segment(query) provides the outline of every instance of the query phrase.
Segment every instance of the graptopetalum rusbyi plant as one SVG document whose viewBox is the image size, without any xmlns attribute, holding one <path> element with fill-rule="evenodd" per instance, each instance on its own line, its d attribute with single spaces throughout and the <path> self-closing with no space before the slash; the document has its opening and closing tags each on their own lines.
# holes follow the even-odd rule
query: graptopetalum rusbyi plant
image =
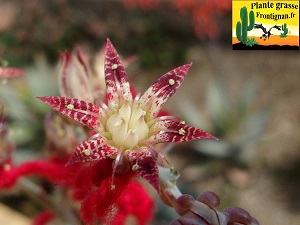
<svg viewBox="0 0 300 225">
<path fill-rule="evenodd" d="M 59 78 L 61 97 L 55 96 L 37 97 L 68 118 L 68 119 L 52 111 L 45 122 L 47 142 L 46 147 L 49 159 L 26 162 L 18 166 L 11 165 L 9 169 L 0 171 L 0 188 L 10 188 L 17 184 L 20 177 L 30 175 L 38 175 L 53 183 L 61 192 L 61 203 L 64 207 L 63 210 L 45 197 L 44 193 L 38 193 L 40 198 L 47 201 L 46 210 L 33 221 L 35 225 L 46 224 L 56 218 L 63 224 L 79 224 L 74 213 L 76 206 L 70 208 L 65 205 L 66 198 L 71 195 L 71 200 L 80 202 L 80 219 L 86 224 L 124 224 L 128 215 L 134 215 L 138 224 L 145 224 L 152 218 L 153 201 L 135 179 L 141 177 L 148 181 L 157 191 L 159 195 L 166 204 L 174 208 L 181 217 L 170 224 L 200 224 L 213 225 L 238 224 L 253 225 L 259 223 L 245 211 L 239 208 L 228 208 L 221 212 L 216 209 L 219 205 L 219 199 L 217 195 L 211 192 L 203 193 L 196 199 L 189 195 L 181 193 L 176 185 L 178 174 L 162 154 L 166 149 L 164 143 L 173 142 L 182 142 L 206 138 L 213 139 L 217 138 L 201 130 L 187 125 L 178 119 L 161 110 L 166 101 L 174 94 L 186 76 L 191 64 L 181 66 L 165 74 L 159 79 L 142 95 L 137 95 L 134 89 L 129 83 L 124 67 L 112 43 L 108 40 L 105 47 L 104 62 L 104 71 L 105 83 L 101 83 L 101 74 L 89 66 L 90 59 L 79 47 L 74 54 L 67 52 L 61 53 Z M 80 142 L 73 129 L 75 125 L 72 120 L 76 121 L 87 128 L 82 132 L 87 134 L 87 140 Z M 97 89 L 105 86 L 104 92 Z"/>
<path fill-rule="evenodd" d="M 214 194 L 209 192 L 201 194 L 196 200 L 189 195 L 182 195 L 176 185 L 177 174 L 164 157 L 159 149 L 155 147 L 158 143 L 177 142 L 183 142 L 201 139 L 217 139 L 210 134 L 197 128 L 187 125 L 175 117 L 167 115 L 160 115 L 161 109 L 166 102 L 176 91 L 186 76 L 191 64 L 181 66 L 165 74 L 159 79 L 142 95 L 136 95 L 128 80 L 127 75 L 117 52 L 108 39 L 105 49 L 105 71 L 106 93 L 104 101 L 98 101 L 93 102 L 70 97 L 47 96 L 38 98 L 67 117 L 76 121 L 93 130 L 93 136 L 79 144 L 73 151 L 67 164 L 69 166 L 76 164 L 104 163 L 108 160 L 112 161 L 108 178 L 105 189 L 106 194 L 111 195 L 125 187 L 118 184 L 116 180 L 127 177 L 128 181 L 123 181 L 126 185 L 129 180 L 139 176 L 144 178 L 155 188 L 166 203 L 174 207 L 181 217 L 171 224 L 232 224 L 236 223 L 245 224 L 259 224 L 245 211 L 238 208 L 225 209 L 222 213 L 215 209 L 219 204 L 219 198 Z M 77 62 L 84 65 L 84 59 L 79 55 Z M 85 94 L 88 88 L 88 81 L 86 87 Z M 83 201 L 82 207 L 86 207 Z M 84 66 L 80 67 L 85 70 Z"/>
<path fill-rule="evenodd" d="M 131 216 L 139 224 L 145 224 L 152 218 L 153 208 L 153 201 L 145 190 L 143 186 L 131 178 L 134 178 L 134 173 L 127 173 L 126 176 L 115 176 L 115 182 L 119 189 L 109 193 L 107 192 L 111 179 L 112 170 L 111 167 L 113 159 L 105 159 L 100 162 L 91 163 L 87 165 L 78 163 L 67 167 L 65 166 L 72 151 L 79 143 L 79 138 L 89 133 L 82 130 L 78 136 L 77 132 L 79 127 L 75 125 L 57 113 L 52 112 L 46 117 L 45 122 L 46 139 L 45 150 L 47 159 L 41 159 L 28 161 L 16 166 L 13 162 L 11 153 L 15 150 L 15 145 L 8 138 L 8 128 L 4 118 L 3 108 L 1 104 L 0 113 L 0 189 L 11 189 L 15 187 L 44 209 L 41 213 L 34 218 L 33 225 L 56 224 L 67 224 L 78 225 L 83 223 L 88 224 L 97 224 L 101 223 L 117 225 L 124 224 Z M 61 95 L 68 95 L 72 96 L 76 94 L 76 86 L 78 93 L 83 94 L 83 90 L 88 91 L 102 86 L 101 79 L 93 89 L 86 89 L 85 85 L 89 86 L 94 80 L 87 75 L 92 75 L 96 77 L 102 76 L 103 72 L 99 74 L 96 68 L 92 74 L 92 68 L 89 64 L 89 59 L 80 48 L 77 48 L 78 53 L 77 55 L 67 52 L 61 53 L 59 79 Z M 6 72 L 0 74 L 4 79 L 16 76 L 20 70 L 6 70 Z M 33 181 L 25 177 L 30 175 L 39 176 L 40 179 Z M 43 185 L 45 179 L 48 182 L 47 189 L 52 190 L 48 192 Z M 73 204 L 80 201 L 82 206 L 79 214 L 79 204 Z M 96 96 L 101 98 L 102 94 L 94 92 Z M 82 98 L 86 99 L 88 95 L 81 95 Z M 102 54 L 97 55 L 100 59 Z M 36 181 L 40 181 L 37 185 Z"/>
</svg>

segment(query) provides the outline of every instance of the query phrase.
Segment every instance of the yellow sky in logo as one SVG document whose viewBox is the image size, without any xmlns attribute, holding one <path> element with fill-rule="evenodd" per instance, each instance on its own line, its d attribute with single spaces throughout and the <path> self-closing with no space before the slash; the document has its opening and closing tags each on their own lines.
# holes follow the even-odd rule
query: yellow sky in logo
<svg viewBox="0 0 300 225">
<path fill-rule="evenodd" d="M 232 29 L 235 30 L 237 22 L 241 21 L 240 16 L 240 8 L 247 6 L 248 16 L 251 9 L 254 13 L 255 17 L 255 23 L 261 23 L 264 25 L 277 25 L 281 26 L 282 24 L 286 23 L 288 27 L 297 27 L 299 31 L 299 1 L 291 0 L 287 1 L 264 1 L 260 0 L 256 1 L 240 0 L 233 0 L 232 5 Z M 284 8 L 288 6 L 290 8 Z"/>
</svg>

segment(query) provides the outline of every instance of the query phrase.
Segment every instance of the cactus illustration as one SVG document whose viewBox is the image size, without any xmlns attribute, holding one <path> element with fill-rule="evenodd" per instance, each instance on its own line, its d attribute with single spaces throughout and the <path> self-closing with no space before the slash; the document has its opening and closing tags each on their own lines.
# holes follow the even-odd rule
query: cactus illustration
<svg viewBox="0 0 300 225">
<path fill-rule="evenodd" d="M 281 26 L 283 33 L 280 34 L 280 37 L 283 38 L 287 37 L 288 29 L 286 23 L 285 23 Z"/>
<path fill-rule="evenodd" d="M 253 38 L 249 38 L 248 40 L 247 38 L 246 46 L 248 46 L 252 47 L 254 45 L 258 44 L 256 40 Z"/>
<path fill-rule="evenodd" d="M 250 22 L 248 26 L 248 18 L 247 7 L 245 6 L 240 9 L 240 14 L 241 22 L 239 21 L 237 22 L 236 27 L 236 38 L 244 44 L 248 43 L 247 42 L 247 33 L 253 29 L 255 21 L 254 12 L 251 10 L 249 14 L 249 18 Z"/>
</svg>

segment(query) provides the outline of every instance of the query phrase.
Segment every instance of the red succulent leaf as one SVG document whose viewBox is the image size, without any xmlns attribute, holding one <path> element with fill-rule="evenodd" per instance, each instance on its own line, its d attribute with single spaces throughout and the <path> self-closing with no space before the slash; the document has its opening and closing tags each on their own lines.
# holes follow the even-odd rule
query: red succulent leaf
<svg viewBox="0 0 300 225">
<path fill-rule="evenodd" d="M 188 72 L 188 71 L 192 64 L 187 64 L 176 68 L 165 74 L 154 83 L 141 97 L 139 101 L 140 105 L 147 111 L 147 116 L 151 119 L 155 118 L 160 111 L 162 107 L 165 103 L 176 91 L 179 87 L 183 81 Z"/>
<path fill-rule="evenodd" d="M 132 102 L 132 95 L 130 90 L 130 86 L 126 72 L 123 66 L 120 58 L 116 50 L 108 38 L 105 50 L 105 69 L 106 91 L 106 95 L 109 107 L 115 108 L 120 103 L 124 103 L 124 101 Z"/>
<path fill-rule="evenodd" d="M 253 221 L 254 217 L 253 219 L 248 212 L 241 208 L 235 207 L 229 207 L 231 208 L 227 208 L 223 210 L 222 209 L 222 213 L 226 215 L 228 221 L 228 225 L 233 225 L 237 223 L 249 225 L 253 222 L 258 222 L 254 220 Z M 257 224 L 255 223 L 253 223 L 253 224 Z"/>
<path fill-rule="evenodd" d="M 179 122 L 172 119 L 166 119 L 155 122 L 151 128 L 151 132 L 158 133 L 148 138 L 152 144 L 170 142 L 185 142 L 193 140 L 204 139 L 213 139 L 218 140 L 214 136 L 200 129 L 190 126 L 186 125 L 182 122 Z"/>
<path fill-rule="evenodd" d="M 102 113 L 102 109 L 99 107 L 91 103 L 84 101 L 78 99 L 65 97 L 51 96 L 47 96 L 43 97 L 36 97 L 39 99 L 44 102 L 50 106 L 54 109 L 60 112 L 64 115 L 92 129 L 97 129 L 100 125 L 99 118 Z"/>
<path fill-rule="evenodd" d="M 69 165 L 78 162 L 89 162 L 102 160 L 117 155 L 118 149 L 115 148 L 108 145 L 106 139 L 101 137 L 100 137 L 95 138 L 90 140 L 84 141 L 79 145 L 76 148 L 73 152 L 71 156 L 67 165 Z"/>
</svg>

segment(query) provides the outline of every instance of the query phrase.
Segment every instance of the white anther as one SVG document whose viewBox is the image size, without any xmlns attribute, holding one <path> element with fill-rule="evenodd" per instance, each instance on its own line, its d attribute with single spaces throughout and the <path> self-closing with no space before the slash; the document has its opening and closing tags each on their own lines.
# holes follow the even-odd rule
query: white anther
<svg viewBox="0 0 300 225">
<path fill-rule="evenodd" d="M 74 105 L 73 104 L 69 104 L 68 106 L 67 104 L 67 109 L 72 110 L 74 109 Z"/>
<path fill-rule="evenodd" d="M 175 83 L 174 79 L 169 79 L 168 83 L 170 84 L 168 85 L 172 85 L 171 86 L 175 84 Z"/>
<path fill-rule="evenodd" d="M 185 135 L 185 130 L 182 128 L 177 132 L 181 135 Z"/>
<path fill-rule="evenodd" d="M 137 164 L 136 164 L 132 166 L 132 171 L 137 171 L 139 169 L 139 165 Z"/>
<path fill-rule="evenodd" d="M 114 190 L 115 189 L 115 185 L 112 184 L 110 187 L 110 190 Z"/>
<path fill-rule="evenodd" d="M 183 124 L 187 123 L 184 121 L 179 122 L 182 124 Z"/>
<path fill-rule="evenodd" d="M 91 152 L 90 149 L 86 149 L 82 151 L 86 156 L 90 156 Z"/>
<path fill-rule="evenodd" d="M 113 64 L 111 68 L 113 69 L 111 70 L 115 70 L 119 67 L 118 66 L 117 64 Z"/>
</svg>

